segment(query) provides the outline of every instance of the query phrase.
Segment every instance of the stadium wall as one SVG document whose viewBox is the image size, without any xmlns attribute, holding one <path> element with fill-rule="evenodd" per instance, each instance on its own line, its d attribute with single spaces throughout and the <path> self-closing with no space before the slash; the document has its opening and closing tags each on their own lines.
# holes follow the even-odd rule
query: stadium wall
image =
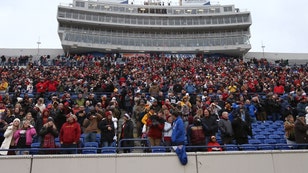
<svg viewBox="0 0 308 173">
<path fill-rule="evenodd" d="M 276 60 L 281 60 L 281 59 L 285 60 L 289 60 L 289 63 L 292 64 L 306 64 L 304 63 L 308 62 L 308 53 L 280 53 L 268 52 L 264 52 L 264 55 L 263 52 L 248 52 L 244 57 L 245 60 L 250 60 L 248 59 L 255 58 L 260 59 L 264 57 L 271 62 L 273 62 Z"/>
<path fill-rule="evenodd" d="M 262 172 L 267 173 L 284 173 L 297 172 L 299 173 L 306 172 L 306 163 L 308 159 L 308 150 L 295 150 L 287 151 L 255 151 L 246 152 L 242 151 L 230 152 L 192 153 L 188 153 L 188 163 L 185 167 L 181 165 L 175 153 L 159 153 L 143 154 L 137 153 L 125 154 L 73 155 L 56 155 L 12 156 L 8 157 L 4 156 L 0 156 L 0 164 L 1 172 L 5 172 L 50 173 L 61 172 L 65 173 L 69 172 L 80 173 L 99 173 L 103 172 L 110 173 L 155 173 L 159 172 L 166 173 L 199 173 L 204 172 L 219 173 L 223 172 L 234 173 L 258 173 Z"/>
<path fill-rule="evenodd" d="M 248 60 L 255 57 L 255 58 L 259 59 L 264 57 L 268 59 L 269 61 L 273 62 L 276 60 L 284 59 L 284 60 L 288 59 L 290 64 L 305 64 L 308 60 L 308 53 L 285 53 L 265 52 L 248 52 L 248 53 L 244 55 L 244 60 Z M 21 55 L 29 55 L 27 56 L 33 55 L 34 59 L 39 57 L 38 54 L 39 52 L 39 55 L 50 55 L 52 59 L 54 57 L 55 57 L 59 55 L 64 55 L 64 51 L 61 49 L 33 49 L 24 49 L 22 48 L 18 49 L 14 49 L 0 48 L 0 56 L 4 55 L 8 57 L 17 57 Z"/>
</svg>

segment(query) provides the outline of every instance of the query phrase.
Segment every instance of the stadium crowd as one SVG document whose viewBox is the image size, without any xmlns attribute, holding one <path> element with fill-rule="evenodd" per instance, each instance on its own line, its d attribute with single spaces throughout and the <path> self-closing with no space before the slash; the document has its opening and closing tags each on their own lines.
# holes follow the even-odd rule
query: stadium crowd
<svg viewBox="0 0 308 173">
<path fill-rule="evenodd" d="M 282 66 L 268 62 L 266 58 L 260 59 L 253 58 L 246 62 L 239 58 L 225 57 L 166 58 L 162 57 L 123 57 L 120 62 L 114 56 L 99 57 L 91 55 L 77 55 L 68 57 L 58 57 L 52 60 L 52 66 L 46 66 L 47 59 L 43 57 L 39 63 L 28 62 L 28 58 L 20 58 L 23 66 L 19 66 L 18 58 L 13 62 L 7 60 L 5 56 L 1 56 L 0 107 L 0 133 L 1 155 L 17 153 L 8 149 L 30 148 L 33 143 L 39 143 L 41 148 L 77 148 L 88 142 L 98 142 L 100 147 L 114 146 L 117 141 L 121 141 L 118 145 L 124 147 L 134 147 L 134 141 L 124 139 L 141 138 L 148 138 L 151 146 L 165 145 L 169 146 L 178 145 L 197 146 L 189 149 L 193 151 L 220 151 L 224 149 L 219 145 L 234 144 L 247 144 L 249 138 L 253 138 L 252 124 L 269 121 L 284 121 L 285 135 L 287 143 L 308 143 L 308 136 L 306 132 L 308 128 L 306 117 L 308 104 L 306 95 L 308 88 L 307 65 L 295 66 Z M 186 139 L 178 139 L 179 133 L 174 124 L 179 121 L 183 121 L 183 130 Z M 63 153 L 76 153 L 70 150 L 62 150 Z M 50 150 L 42 150 L 49 154 L 55 152 Z M 130 148 L 123 151 L 130 152 Z M 217 141 L 218 136 L 222 141 Z"/>
</svg>

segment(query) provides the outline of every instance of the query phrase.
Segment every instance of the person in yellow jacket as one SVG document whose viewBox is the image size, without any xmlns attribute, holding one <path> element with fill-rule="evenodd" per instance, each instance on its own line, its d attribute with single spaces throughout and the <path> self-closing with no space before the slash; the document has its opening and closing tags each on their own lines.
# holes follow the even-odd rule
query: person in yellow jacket
<svg viewBox="0 0 308 173">
<path fill-rule="evenodd" d="M 155 114 L 155 112 L 153 108 L 153 107 L 150 106 L 148 109 L 150 110 L 145 114 L 141 120 L 141 121 L 143 125 L 142 132 L 142 136 L 146 135 L 148 127 L 147 129 L 147 121 L 149 118 L 151 116 Z"/>
<path fill-rule="evenodd" d="M 192 106 L 189 100 L 189 96 L 187 95 L 185 95 L 182 99 L 182 100 L 178 102 L 178 104 L 181 108 L 181 111 L 184 117 L 189 115 L 191 111 L 192 107 Z"/>
<path fill-rule="evenodd" d="M 0 93 L 6 93 L 9 85 L 6 79 L 4 78 L 3 77 L 0 81 Z"/>
</svg>

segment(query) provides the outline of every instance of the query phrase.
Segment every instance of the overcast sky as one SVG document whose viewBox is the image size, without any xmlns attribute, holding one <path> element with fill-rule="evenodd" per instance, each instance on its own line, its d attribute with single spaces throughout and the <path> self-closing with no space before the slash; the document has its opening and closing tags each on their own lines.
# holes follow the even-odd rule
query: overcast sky
<svg viewBox="0 0 308 173">
<path fill-rule="evenodd" d="M 210 1 L 214 4 L 218 4 L 225 5 L 234 4 L 236 8 L 250 11 L 252 16 L 251 37 L 250 41 L 252 46 L 251 52 L 262 52 L 262 44 L 263 42 L 265 52 L 308 53 L 308 14 L 307 10 L 308 0 L 302 0 L 292 1 L 282 0 L 222 0 L 218 1 Z M 40 48 L 61 48 L 61 44 L 57 32 L 58 23 L 56 19 L 57 7 L 60 3 L 65 4 L 71 3 L 74 0 L 1 0 L 0 15 L 1 26 L 0 27 L 0 48 L 37 48 L 37 42 L 41 41 Z"/>
</svg>

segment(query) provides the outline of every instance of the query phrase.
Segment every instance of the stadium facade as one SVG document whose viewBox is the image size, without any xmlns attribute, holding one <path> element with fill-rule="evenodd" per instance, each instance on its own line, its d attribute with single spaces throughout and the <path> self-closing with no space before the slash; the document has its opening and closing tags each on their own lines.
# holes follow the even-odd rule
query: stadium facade
<svg viewBox="0 0 308 173">
<path fill-rule="evenodd" d="M 252 48 L 249 41 L 250 37 L 251 15 L 249 11 L 242 11 L 238 9 L 233 5 L 211 5 L 208 0 L 185 0 L 173 1 L 167 0 L 151 1 L 135 0 L 123 1 L 119 0 L 107 1 L 95 1 L 73 0 L 72 4 L 58 6 L 57 20 L 59 24 L 58 31 L 62 46 L 65 53 L 85 53 L 89 52 L 116 53 L 144 53 L 181 54 L 185 53 L 196 54 L 225 54 L 233 56 L 243 56 Z"/>
</svg>

